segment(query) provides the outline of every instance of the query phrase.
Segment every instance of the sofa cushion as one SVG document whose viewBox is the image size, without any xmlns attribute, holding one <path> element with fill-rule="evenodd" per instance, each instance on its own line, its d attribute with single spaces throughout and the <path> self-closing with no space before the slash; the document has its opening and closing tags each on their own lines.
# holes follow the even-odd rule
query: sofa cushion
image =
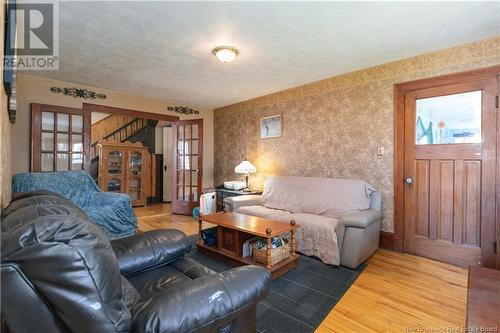
<svg viewBox="0 0 500 333">
<path fill-rule="evenodd" d="M 301 213 L 299 214 L 292 214 L 292 218 L 301 226 L 298 230 L 297 235 L 297 251 L 309 256 L 313 256 L 321 259 L 325 264 L 338 265 L 340 264 L 340 248 L 336 231 L 338 223 L 338 219 L 318 215 Z"/>
<path fill-rule="evenodd" d="M 138 291 L 142 299 L 148 299 L 156 294 L 191 280 L 188 276 L 182 273 L 170 265 L 160 267 L 147 271 L 145 271 L 140 273 L 126 278 Z"/>
<path fill-rule="evenodd" d="M 250 215 L 281 221 L 288 224 L 293 219 L 300 227 L 297 232 L 297 251 L 309 256 L 314 256 L 320 258 L 324 263 L 334 265 L 339 265 L 340 261 L 339 250 L 339 246 L 336 231 L 338 223 L 337 219 L 319 215 L 299 213 L 295 214 L 286 211 L 269 208 L 261 206 L 244 206 L 235 210 L 235 212 Z"/>
<path fill-rule="evenodd" d="M 375 189 L 368 184 L 359 180 L 335 179 L 330 178 L 310 177 L 285 177 L 278 176 L 269 178 L 266 182 L 260 205 L 265 207 L 288 211 L 294 213 L 305 213 L 325 216 L 335 218 L 340 218 L 345 212 L 368 209 L 370 205 L 370 195 Z"/>
<path fill-rule="evenodd" d="M 287 221 L 288 222 L 292 220 L 292 213 L 287 211 L 269 208 L 262 206 L 244 206 L 236 209 L 235 212 L 238 213 L 254 216 L 283 221 Z"/>
</svg>

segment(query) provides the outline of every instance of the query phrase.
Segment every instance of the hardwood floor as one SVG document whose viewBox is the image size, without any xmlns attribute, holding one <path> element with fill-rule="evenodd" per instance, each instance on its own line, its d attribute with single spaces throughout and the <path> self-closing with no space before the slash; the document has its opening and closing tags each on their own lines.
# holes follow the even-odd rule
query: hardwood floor
<svg viewBox="0 0 500 333">
<path fill-rule="evenodd" d="M 190 235 L 198 233 L 198 220 L 194 219 L 191 217 L 182 215 L 172 214 L 171 209 L 171 203 L 165 203 L 163 204 L 156 204 L 148 206 L 134 208 L 134 210 L 138 219 L 138 226 L 139 230 L 144 231 L 159 229 L 167 229 L 171 228 L 175 229 L 179 229 Z M 202 226 L 203 229 L 215 226 L 204 222 Z"/>
<path fill-rule="evenodd" d="M 316 333 L 375 332 L 461 332 L 465 324 L 465 310 L 467 294 L 467 270 L 462 268 L 417 256 L 380 249 L 368 260 L 368 266 L 317 329 Z M 144 231 L 162 228 L 178 228 L 189 234 L 197 234 L 199 222 L 191 217 L 171 214 L 170 204 L 159 204 L 135 209 L 139 222 L 139 229 Z M 204 228 L 212 226 L 204 223 Z"/>
</svg>

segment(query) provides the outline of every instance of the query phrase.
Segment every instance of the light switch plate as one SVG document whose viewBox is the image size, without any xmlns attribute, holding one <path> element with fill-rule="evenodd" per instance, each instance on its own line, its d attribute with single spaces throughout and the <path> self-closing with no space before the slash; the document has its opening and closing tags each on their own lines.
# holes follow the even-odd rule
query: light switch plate
<svg viewBox="0 0 500 333">
<path fill-rule="evenodd" d="M 377 156 L 384 156 L 385 152 L 385 150 L 384 146 L 378 146 L 377 149 Z"/>
</svg>

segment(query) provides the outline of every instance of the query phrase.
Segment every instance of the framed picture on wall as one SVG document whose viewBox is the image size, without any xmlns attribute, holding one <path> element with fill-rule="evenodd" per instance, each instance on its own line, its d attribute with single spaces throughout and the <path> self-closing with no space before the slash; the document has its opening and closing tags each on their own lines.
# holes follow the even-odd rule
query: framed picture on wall
<svg viewBox="0 0 500 333">
<path fill-rule="evenodd" d="M 273 115 L 275 116 L 265 117 L 260 119 L 260 137 L 263 138 L 269 138 L 280 137 L 282 134 L 282 132 L 281 115 Z"/>
</svg>

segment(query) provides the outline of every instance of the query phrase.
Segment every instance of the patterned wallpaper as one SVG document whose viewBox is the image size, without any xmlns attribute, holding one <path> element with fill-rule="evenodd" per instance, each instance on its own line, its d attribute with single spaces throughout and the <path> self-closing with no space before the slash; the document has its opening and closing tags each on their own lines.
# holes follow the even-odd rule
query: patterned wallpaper
<svg viewBox="0 0 500 333">
<path fill-rule="evenodd" d="M 214 117 L 215 135 L 215 183 L 242 178 L 234 173 L 234 168 L 244 157 L 256 165 L 258 173 L 250 177 L 251 188 L 262 188 L 265 179 L 271 175 L 310 176 L 361 179 L 371 184 L 384 194 L 383 231 L 393 232 L 393 135 L 394 127 L 393 84 L 402 82 L 500 64 L 500 35 L 489 39 L 390 63 L 342 75 L 216 109 Z M 282 114 L 283 135 L 278 138 L 260 139 L 259 132 L 260 117 Z M 377 156 L 377 146 L 385 146 L 385 156 Z"/>
<path fill-rule="evenodd" d="M 13 136 L 12 131 L 13 127 L 10 122 L 7 110 L 7 97 L 2 85 L 0 88 L 0 213 L 5 206 L 10 202 L 11 192 L 12 165 L 12 138 Z M 4 12 L 5 6 L 4 6 L 5 1 L 0 1 L 0 22 L 4 22 Z M 4 45 L 3 46 L 4 36 L 4 30 L 2 29 L 0 36 L 1 43 L 0 50 L 1 54 L 0 59 L 3 59 Z M 0 79 L 3 83 L 3 61 L 0 65 Z"/>
</svg>

